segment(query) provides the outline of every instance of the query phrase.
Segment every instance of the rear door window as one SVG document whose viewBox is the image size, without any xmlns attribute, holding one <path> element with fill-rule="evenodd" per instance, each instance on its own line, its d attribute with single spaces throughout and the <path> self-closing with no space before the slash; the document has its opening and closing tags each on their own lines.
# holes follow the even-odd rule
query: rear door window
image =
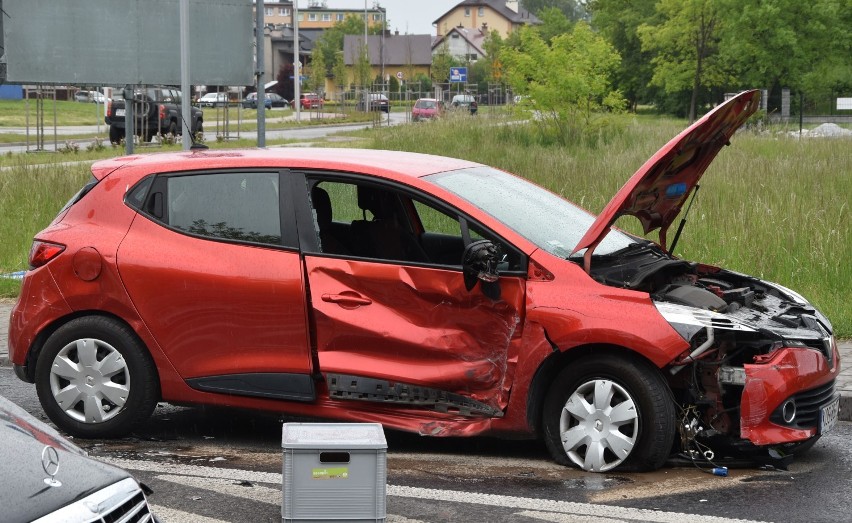
<svg viewBox="0 0 852 523">
<path fill-rule="evenodd" d="M 278 173 L 217 173 L 186 176 L 172 176 L 167 179 L 167 224 L 176 229 L 204 237 L 268 244 L 281 244 L 281 238 L 278 178 Z"/>
<path fill-rule="evenodd" d="M 183 233 L 210 239 L 282 246 L 282 225 L 280 198 L 280 180 L 278 172 L 217 172 L 207 173 L 157 176 L 154 181 L 144 180 L 131 190 L 126 202 L 150 218 L 168 227 Z M 294 245 L 291 237 L 286 243 Z M 137 201 L 145 198 L 141 205 Z"/>
</svg>

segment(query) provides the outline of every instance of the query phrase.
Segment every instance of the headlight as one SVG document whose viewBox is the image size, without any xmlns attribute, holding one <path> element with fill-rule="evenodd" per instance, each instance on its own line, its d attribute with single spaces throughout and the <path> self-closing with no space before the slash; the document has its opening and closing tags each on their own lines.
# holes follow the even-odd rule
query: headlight
<svg viewBox="0 0 852 523">
<path fill-rule="evenodd" d="M 653 301 L 654 305 L 662 316 L 688 343 L 695 334 L 707 328 L 722 330 L 731 330 L 745 332 L 756 332 L 754 329 L 726 315 L 711 311 L 673 303 Z"/>
</svg>

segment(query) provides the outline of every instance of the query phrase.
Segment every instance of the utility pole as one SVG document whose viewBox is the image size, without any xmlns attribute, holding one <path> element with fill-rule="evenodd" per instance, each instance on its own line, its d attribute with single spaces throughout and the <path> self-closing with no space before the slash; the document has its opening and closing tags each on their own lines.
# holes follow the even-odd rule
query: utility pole
<svg viewBox="0 0 852 523">
<path fill-rule="evenodd" d="M 190 76 L 189 33 L 189 9 L 188 0 L 180 0 L 180 42 L 181 64 L 181 113 L 182 123 L 181 127 L 182 143 L 183 150 L 189 150 L 193 140 L 192 134 L 191 103 Z"/>
<path fill-rule="evenodd" d="M 265 90 L 264 73 L 265 61 L 264 57 L 265 53 L 264 20 L 264 0 L 256 0 L 256 25 L 255 29 L 256 35 L 256 84 L 257 118 L 257 143 L 258 147 L 265 147 Z"/>
<path fill-rule="evenodd" d="M 294 48 L 294 58 L 293 62 L 294 80 L 294 98 L 293 103 L 296 114 L 296 120 L 300 123 L 301 111 L 300 93 L 301 71 L 300 51 L 299 32 L 298 9 L 298 0 L 293 0 L 293 8 Z"/>
</svg>

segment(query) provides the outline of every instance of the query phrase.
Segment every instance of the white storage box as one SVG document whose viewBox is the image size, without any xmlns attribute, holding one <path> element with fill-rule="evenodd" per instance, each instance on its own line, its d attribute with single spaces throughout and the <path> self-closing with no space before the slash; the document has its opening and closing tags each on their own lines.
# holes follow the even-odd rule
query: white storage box
<svg viewBox="0 0 852 523">
<path fill-rule="evenodd" d="M 285 523 L 314 522 L 384 522 L 386 518 L 387 445 L 381 424 L 313 423 L 284 423 L 282 434 L 283 462 L 283 493 L 282 518 Z"/>
</svg>

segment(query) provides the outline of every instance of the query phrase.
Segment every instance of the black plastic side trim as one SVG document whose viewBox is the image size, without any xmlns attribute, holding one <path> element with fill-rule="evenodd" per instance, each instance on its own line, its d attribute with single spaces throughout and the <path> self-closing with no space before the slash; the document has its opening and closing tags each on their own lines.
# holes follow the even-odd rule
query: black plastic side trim
<svg viewBox="0 0 852 523">
<path fill-rule="evenodd" d="M 333 398 L 347 400 L 357 400 L 384 403 L 402 404 L 414 407 L 430 407 L 436 411 L 444 413 L 452 412 L 467 417 L 494 417 L 499 418 L 503 417 L 503 412 L 491 406 L 461 395 L 437 389 L 402 383 L 393 383 L 389 381 L 350 375 L 328 374 L 329 395 Z"/>
<path fill-rule="evenodd" d="M 247 373 L 194 378 L 186 380 L 187 384 L 194 389 L 202 391 L 215 393 L 309 402 L 317 399 L 313 379 L 308 374 L 280 373 Z"/>
</svg>

